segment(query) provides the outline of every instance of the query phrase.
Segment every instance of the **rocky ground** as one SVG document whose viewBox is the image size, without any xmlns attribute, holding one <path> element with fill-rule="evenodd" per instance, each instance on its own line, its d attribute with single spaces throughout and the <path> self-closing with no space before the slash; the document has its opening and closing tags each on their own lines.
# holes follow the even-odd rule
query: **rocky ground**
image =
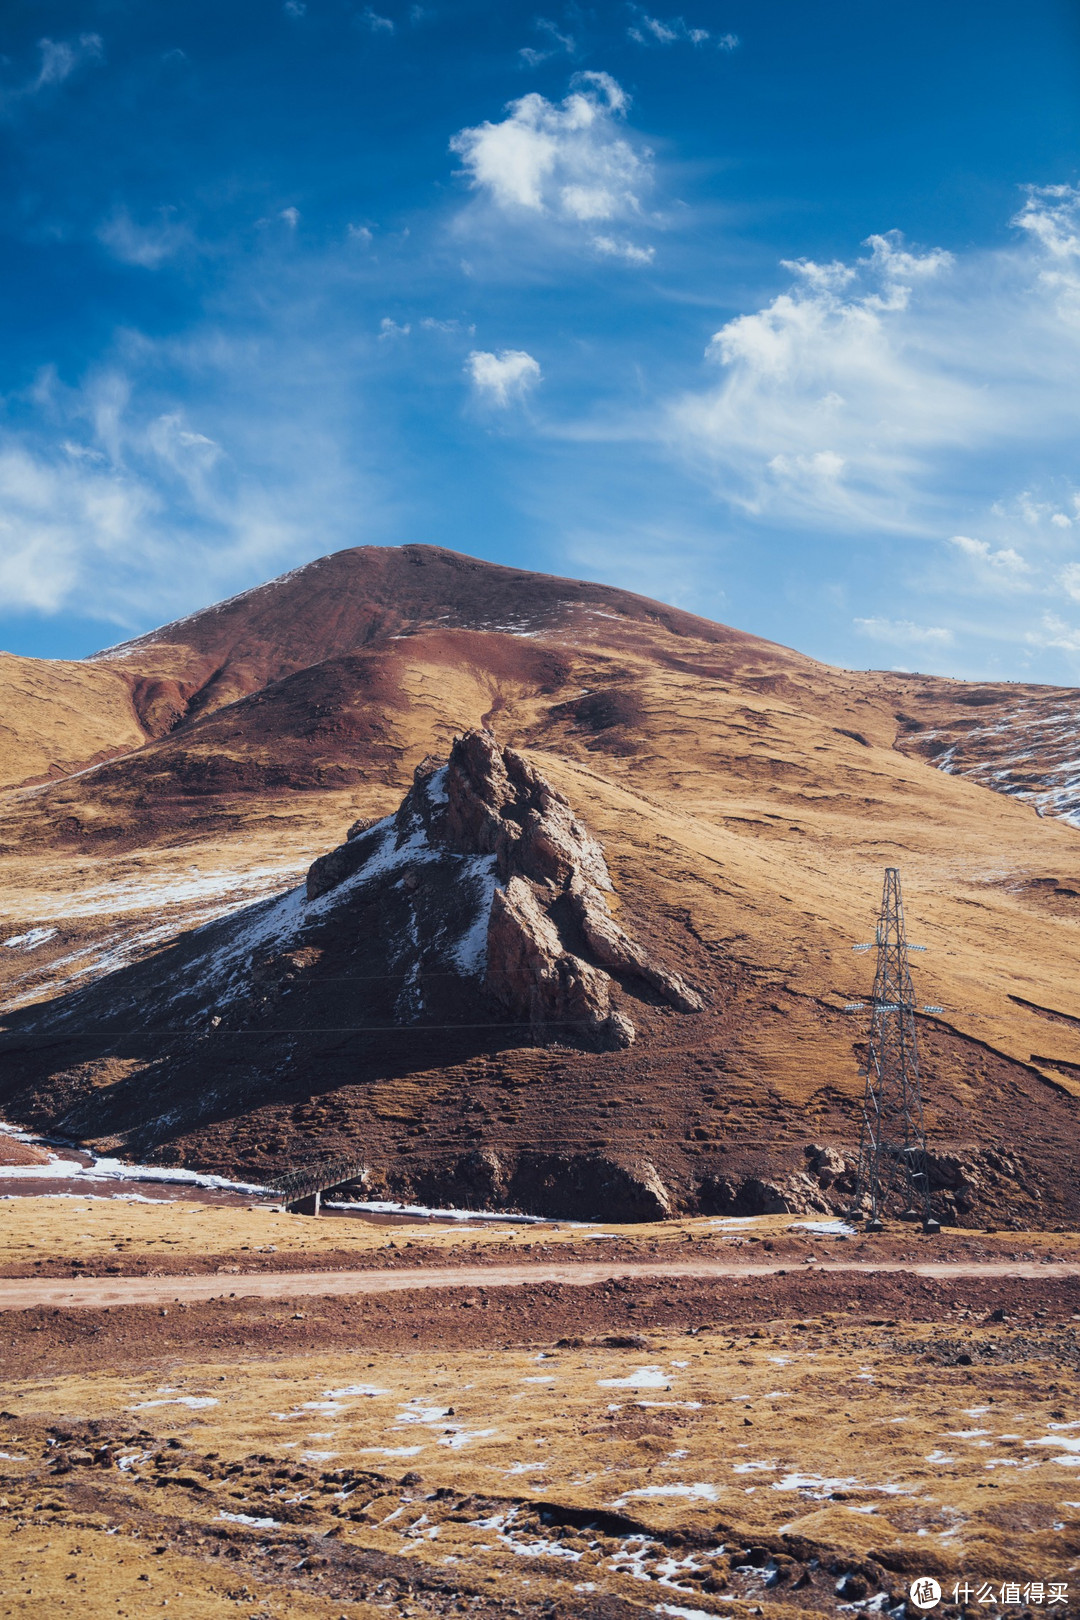
<svg viewBox="0 0 1080 1620">
<path fill-rule="evenodd" d="M 1023 1613 L 1000 1599 L 1005 1582 L 1071 1584 L 1070 1614 L 1080 1576 L 1080 1516 L 1075 1471 L 1080 1404 L 1080 1278 L 1052 1275 L 1041 1263 L 1080 1257 L 1076 1234 L 944 1234 L 945 1243 L 900 1231 L 858 1240 L 805 1232 L 780 1216 L 739 1225 L 697 1222 L 592 1240 L 578 1228 L 464 1232 L 369 1228 L 345 1241 L 326 1228 L 358 1224 L 229 1209 L 26 1199 L 6 1203 L 0 1253 L 7 1275 L 42 1276 L 31 1245 L 56 1249 L 55 1221 L 66 1220 L 70 1266 L 106 1278 L 152 1254 L 163 1272 L 191 1274 L 216 1246 L 222 1297 L 195 1304 L 0 1311 L 4 1374 L 0 1394 L 0 1612 L 204 1616 L 545 1615 L 606 1617 L 837 1614 L 885 1608 L 913 1616 L 906 1592 L 916 1575 L 935 1574 L 950 1600 L 954 1583 L 992 1584 L 994 1597 L 968 1613 Z M 509 1253 L 526 1274 L 517 1284 L 270 1300 L 229 1296 L 243 1272 L 268 1262 L 405 1267 L 503 1261 Z M 654 1259 L 655 1276 L 566 1285 L 542 1280 L 549 1257 L 592 1259 L 610 1243 Z M 722 1241 L 747 1275 L 707 1279 L 665 1274 L 664 1263 Z M 963 1276 L 965 1262 L 1012 1258 L 1030 1276 Z M 954 1273 L 932 1277 L 873 1265 L 931 1254 Z M 842 1276 L 811 1268 L 826 1247 L 869 1266 Z M 763 1259 L 786 1262 L 768 1277 L 748 1270 Z"/>
</svg>

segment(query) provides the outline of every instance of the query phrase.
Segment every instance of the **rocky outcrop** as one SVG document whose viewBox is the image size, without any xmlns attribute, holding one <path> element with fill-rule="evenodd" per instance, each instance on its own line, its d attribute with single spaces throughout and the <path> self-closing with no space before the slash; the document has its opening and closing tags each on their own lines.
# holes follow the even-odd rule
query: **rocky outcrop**
<svg viewBox="0 0 1080 1620">
<path fill-rule="evenodd" d="M 715 1173 L 705 1175 L 699 1183 L 695 1202 L 702 1213 L 741 1217 L 774 1214 L 787 1214 L 837 1213 L 810 1176 L 803 1172 L 796 1172 L 785 1178 L 765 1178 L 755 1175 L 748 1175 L 739 1180 Z"/>
<path fill-rule="evenodd" d="M 520 753 L 500 746 L 489 731 L 471 731 L 455 739 L 448 763 L 426 758 L 417 769 L 413 784 L 394 819 L 394 843 L 400 853 L 414 845 L 427 861 L 439 852 L 493 862 L 495 881 L 489 891 L 482 965 L 484 985 L 510 1021 L 525 1024 L 537 1040 L 583 1037 L 608 1048 L 628 1047 L 635 1035 L 633 1021 L 616 1000 L 619 980 L 629 981 L 682 1013 L 701 1010 L 702 998 L 675 973 L 664 967 L 617 925 L 606 897 L 613 888 L 602 848 L 576 816 L 565 797 Z M 366 864 L 386 855 L 386 824 L 354 825 L 347 842 L 314 862 L 307 876 L 307 896 L 314 901 L 362 872 Z"/>
<path fill-rule="evenodd" d="M 695 1201 L 702 1212 L 731 1216 L 751 1216 L 773 1214 L 840 1214 L 850 1205 L 854 1184 L 854 1161 L 846 1158 L 833 1147 L 814 1143 L 804 1146 L 805 1169 L 797 1169 L 787 1174 L 750 1173 L 738 1178 L 715 1172 L 707 1173 L 699 1182 Z"/>
<path fill-rule="evenodd" d="M 306 881 L 306 898 L 311 901 L 339 886 L 360 871 L 379 846 L 379 838 L 365 836 L 377 823 L 358 820 L 349 830 L 345 843 L 316 859 L 308 870 Z"/>
<path fill-rule="evenodd" d="M 535 1209 L 561 1219 L 596 1219 L 596 1211 L 603 1210 L 605 1220 L 627 1222 L 662 1220 L 673 1213 L 673 1198 L 650 1160 L 634 1156 L 622 1158 L 604 1153 L 583 1154 L 526 1152 L 521 1154 L 509 1185 L 509 1196 L 517 1207 Z"/>
<path fill-rule="evenodd" d="M 632 1154 L 586 1153 L 477 1147 L 451 1160 L 411 1163 L 402 1161 L 366 1170 L 331 1195 L 345 1202 L 374 1199 L 476 1210 L 512 1209 L 550 1218 L 636 1222 L 662 1220 L 676 1212 L 675 1198 L 649 1159 Z"/>
<path fill-rule="evenodd" d="M 580 874 L 575 874 L 569 885 L 568 896 L 571 914 L 577 922 L 586 944 L 597 961 L 605 968 L 639 978 L 652 988 L 668 1003 L 682 1012 L 701 1011 L 703 1001 L 678 975 L 665 969 L 653 960 L 643 948 L 633 942 L 615 923 L 606 900 L 598 887 L 591 887 L 582 881 Z"/>
<path fill-rule="evenodd" d="M 516 875 L 494 893 L 487 935 L 486 984 L 503 1007 L 529 1024 L 534 1032 L 565 1036 L 579 1029 L 603 1033 L 609 1046 L 628 1046 L 635 1037 L 633 1023 L 612 1007 L 610 997 L 611 982 L 607 975 L 564 948 L 557 929 L 529 883 Z"/>
<path fill-rule="evenodd" d="M 823 1188 L 829 1188 L 854 1167 L 834 1147 L 817 1144 L 809 1144 L 803 1149 L 807 1160 L 807 1169 L 816 1179 L 819 1186 Z"/>
<path fill-rule="evenodd" d="M 575 876 L 589 886 L 610 891 L 612 885 L 602 850 L 571 810 L 568 802 L 523 756 L 509 748 L 502 749 L 489 731 L 470 731 L 455 739 L 448 764 L 427 759 L 418 766 L 414 785 L 398 813 L 399 824 L 406 824 L 417 812 L 436 842 L 459 854 L 494 854 L 500 881 L 515 875 L 562 890 L 568 888 Z"/>
</svg>

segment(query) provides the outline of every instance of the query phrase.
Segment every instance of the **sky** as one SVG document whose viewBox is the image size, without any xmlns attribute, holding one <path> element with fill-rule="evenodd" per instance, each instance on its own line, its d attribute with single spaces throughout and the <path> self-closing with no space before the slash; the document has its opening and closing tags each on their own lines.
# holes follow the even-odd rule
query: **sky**
<svg viewBox="0 0 1080 1620">
<path fill-rule="evenodd" d="M 1080 682 L 1080 19 L 1074 1 L 688 0 L 686 7 L 334 0 L 5 0 L 0 38 L 0 648 L 44 657 L 80 657 L 348 545 L 430 543 L 522 567 L 618 584 L 848 666 L 916 669 L 966 678 Z"/>
</svg>

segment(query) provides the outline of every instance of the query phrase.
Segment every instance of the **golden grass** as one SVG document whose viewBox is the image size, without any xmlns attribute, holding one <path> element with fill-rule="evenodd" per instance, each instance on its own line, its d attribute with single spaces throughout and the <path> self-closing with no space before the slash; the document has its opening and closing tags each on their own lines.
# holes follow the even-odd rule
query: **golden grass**
<svg viewBox="0 0 1080 1620">
<path fill-rule="evenodd" d="M 1029 1354 L 990 1372 L 926 1361 L 933 1328 L 839 1324 L 827 1318 L 802 1325 L 776 1322 L 736 1334 L 654 1336 L 647 1351 L 603 1348 L 380 1352 L 193 1363 L 154 1373 L 63 1376 L 7 1385 L 3 1399 L 20 1414 L 0 1435 L 9 1482 L 0 1535 L 6 1545 L 0 1592 L 11 1615 L 48 1612 L 32 1604 L 58 1600 L 75 1568 L 81 1615 L 115 1614 L 127 1602 L 180 1598 L 185 1617 L 234 1613 L 218 1570 L 195 1559 L 152 1554 L 155 1516 L 207 1534 L 229 1514 L 275 1522 L 252 1531 L 264 1543 L 298 1525 L 337 1533 L 346 1544 L 457 1572 L 466 1588 L 494 1580 L 501 1595 L 568 1597 L 583 1584 L 624 1598 L 700 1605 L 710 1572 L 728 1572 L 721 1548 L 787 1535 L 851 1561 L 885 1552 L 945 1577 L 1074 1579 L 1080 1545 L 1080 1482 L 1074 1440 L 1080 1385 L 1028 1343 Z M 41 1473 L 42 1427 L 89 1422 L 109 1437 L 130 1437 L 117 1451 L 124 1468 L 93 1472 L 103 1506 L 89 1519 L 55 1503 L 62 1483 Z M 544 1502 L 624 1514 L 643 1527 L 597 1533 L 546 1527 L 530 1505 Z M 308 1597 L 286 1612 L 336 1617 L 343 1607 Z M 702 1533 L 680 1552 L 660 1543 L 676 1528 Z M 1000 1330 L 968 1324 L 969 1345 Z M 177 1470 L 175 1442 L 185 1483 L 153 1483 Z M 754 1600 L 745 1577 L 730 1577 L 738 1595 Z M 89 1479 L 91 1469 L 74 1469 L 65 1481 Z M 274 1478 L 283 1465 L 299 1477 Z"/>
<path fill-rule="evenodd" d="M 296 1216 L 254 1206 L 223 1206 L 187 1202 L 135 1203 L 123 1199 L 31 1196 L 0 1200 L 0 1266 L 25 1266 L 39 1259 L 115 1261 L 119 1258 L 150 1258 L 163 1274 L 193 1257 L 221 1256 L 243 1268 L 248 1255 L 265 1266 L 268 1254 L 371 1256 L 393 1247 L 397 1259 L 407 1259 L 410 1244 L 445 1253 L 449 1262 L 460 1253 L 510 1243 L 535 1255 L 538 1246 L 553 1258 L 567 1250 L 594 1261 L 604 1258 L 602 1235 L 665 1249 L 708 1241 L 721 1255 L 732 1256 L 734 1240 L 800 1238 L 823 1259 L 871 1258 L 886 1245 L 905 1244 L 927 1263 L 973 1241 L 992 1259 L 1016 1255 L 1076 1257 L 1077 1235 L 1040 1232 L 967 1233 L 958 1228 L 927 1244 L 919 1232 L 895 1226 L 887 1239 L 842 1245 L 803 1227 L 804 1216 L 777 1215 L 747 1218 L 687 1217 L 642 1226 L 613 1223 L 460 1225 L 428 1221 L 384 1227 L 357 1218 Z"/>
</svg>

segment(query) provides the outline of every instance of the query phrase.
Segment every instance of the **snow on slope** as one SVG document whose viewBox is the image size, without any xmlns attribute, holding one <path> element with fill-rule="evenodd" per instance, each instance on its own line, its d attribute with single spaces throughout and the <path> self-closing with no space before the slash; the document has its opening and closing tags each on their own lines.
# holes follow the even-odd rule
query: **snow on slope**
<svg viewBox="0 0 1080 1620">
<path fill-rule="evenodd" d="M 931 730 L 921 733 L 915 746 L 944 773 L 964 778 L 1032 805 L 1041 816 L 1053 816 L 1080 828 L 1080 697 L 1074 705 L 1057 697 L 1049 706 L 1044 698 L 1020 703 L 1003 713 L 999 709 L 987 721 Z"/>
<path fill-rule="evenodd" d="M 478 978 L 485 970 L 488 919 L 497 882 L 494 855 L 457 855 L 431 844 L 422 821 L 416 814 L 403 822 L 401 814 L 384 818 L 362 835 L 376 846 L 356 873 L 317 898 L 308 900 L 305 885 L 298 885 L 279 895 L 202 924 L 176 941 L 188 960 L 171 960 L 166 980 L 148 991 L 145 979 L 113 987 L 106 1015 L 110 1019 L 127 1011 L 144 1023 L 149 1016 L 160 1017 L 169 1007 L 197 1005 L 219 1018 L 233 1003 L 250 994 L 257 961 L 302 947 L 335 913 L 345 912 L 364 891 L 412 868 L 437 865 L 452 868 L 455 889 L 467 899 L 463 927 L 428 934 L 428 953 L 433 948 L 464 976 Z M 392 939 L 387 966 L 400 968 L 407 982 L 417 971 L 420 941 L 413 926 Z M 69 1009 L 54 1002 L 43 1005 L 41 1018 L 52 1028 L 85 1016 L 78 1002 Z M 408 1016 L 417 1016 L 423 1004 L 415 997 L 401 1010 Z M 441 773 L 431 780 L 431 797 L 437 804 Z M 175 927 L 160 925 L 163 936 L 175 936 Z M 183 1019 L 201 1022 L 189 1009 Z M 93 971 L 88 966 L 71 974 Z"/>
</svg>

